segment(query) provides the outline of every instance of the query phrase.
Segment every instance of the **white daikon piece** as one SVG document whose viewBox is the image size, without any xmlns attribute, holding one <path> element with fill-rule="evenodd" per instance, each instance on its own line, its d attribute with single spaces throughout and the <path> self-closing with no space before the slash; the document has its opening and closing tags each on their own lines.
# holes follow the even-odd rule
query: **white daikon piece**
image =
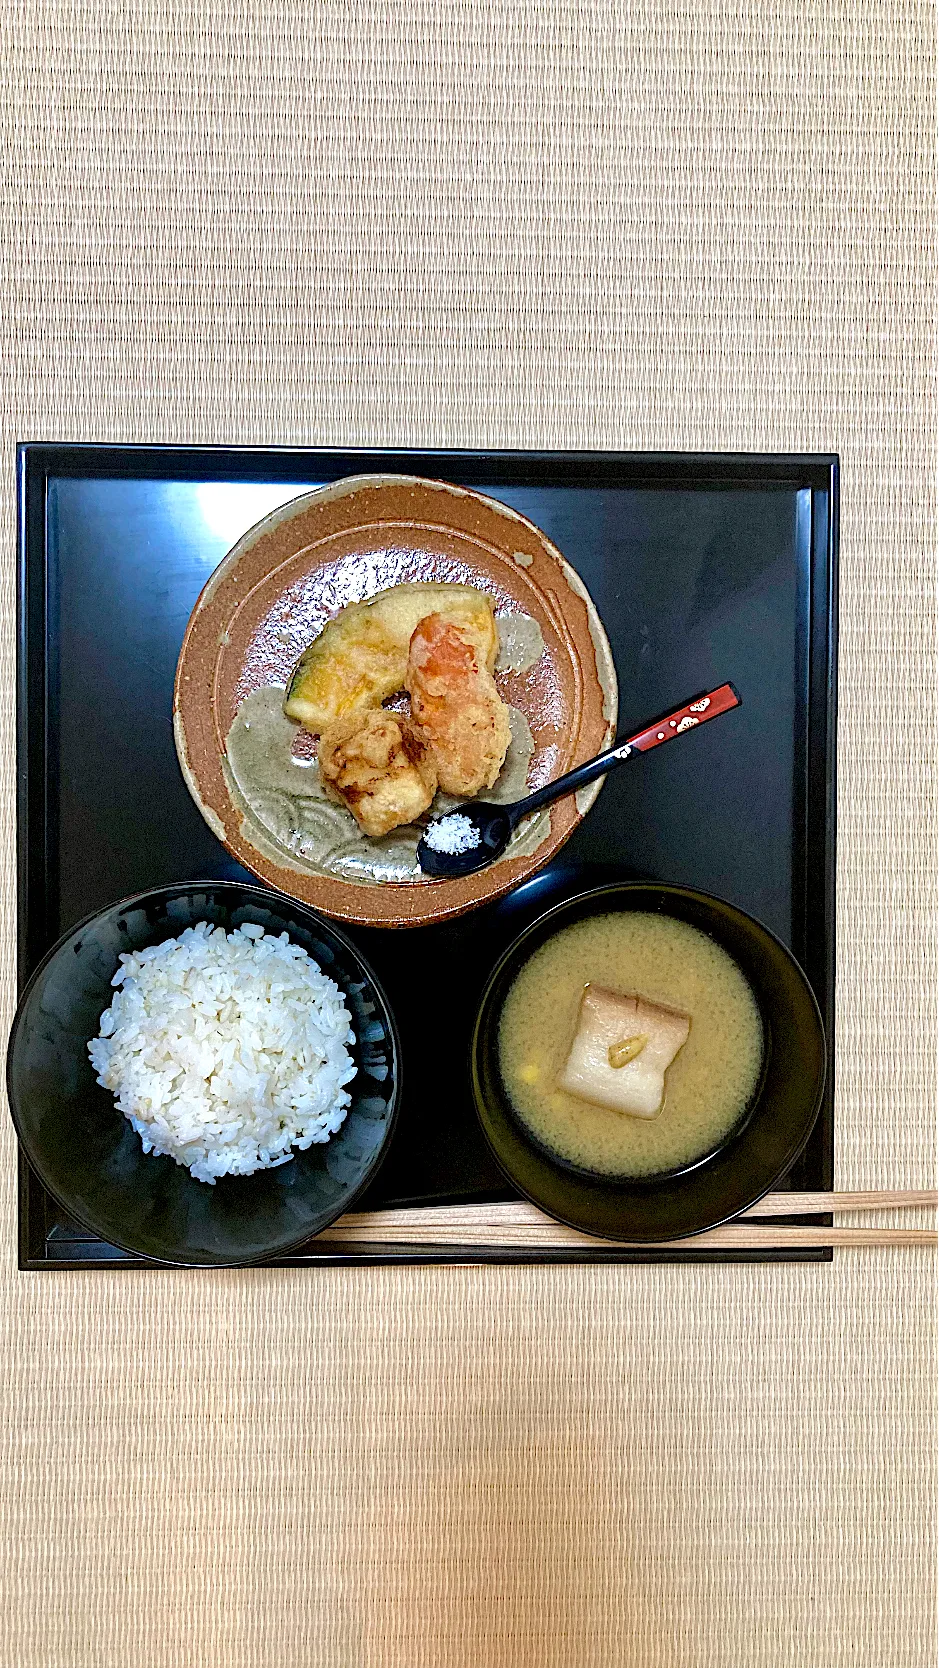
<svg viewBox="0 0 939 1668">
<path fill-rule="evenodd" d="M 691 1022 L 688 1016 L 633 995 L 625 996 L 595 985 L 588 985 L 582 999 L 577 1030 L 565 1065 L 557 1083 L 571 1095 L 634 1117 L 653 1118 L 661 1111 L 665 1096 L 665 1073 L 688 1038 Z"/>
</svg>

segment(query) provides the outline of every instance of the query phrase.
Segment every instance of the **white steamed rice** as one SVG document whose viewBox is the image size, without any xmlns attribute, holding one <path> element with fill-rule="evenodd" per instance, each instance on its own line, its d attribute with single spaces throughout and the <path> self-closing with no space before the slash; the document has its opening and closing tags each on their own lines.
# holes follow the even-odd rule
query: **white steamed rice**
<svg viewBox="0 0 939 1668">
<path fill-rule="evenodd" d="M 120 957 L 114 1001 L 101 1017 L 100 1034 L 87 1047 L 100 1084 L 115 1094 L 117 1104 L 142 1139 L 143 1151 L 169 1155 L 199 1180 L 212 1184 L 221 1175 L 247 1175 L 288 1162 L 297 1150 L 328 1141 L 344 1121 L 351 1098 L 345 1088 L 356 1071 L 346 1045 L 355 1042 L 342 992 L 302 947 L 248 923 L 231 932 L 202 921 L 173 940 Z"/>
</svg>

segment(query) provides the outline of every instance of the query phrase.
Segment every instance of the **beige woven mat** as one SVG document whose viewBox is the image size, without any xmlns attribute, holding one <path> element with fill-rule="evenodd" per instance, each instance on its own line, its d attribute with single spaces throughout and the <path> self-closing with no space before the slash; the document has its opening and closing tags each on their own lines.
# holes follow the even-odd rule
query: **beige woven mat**
<svg viewBox="0 0 939 1668">
<path fill-rule="evenodd" d="M 13 1005 L 13 443 L 16 438 L 839 450 L 843 459 L 843 601 L 840 753 L 838 1181 L 845 1186 L 928 1185 L 932 1170 L 933 829 L 931 627 L 934 413 L 931 405 L 933 14 L 911 0 L 318 0 L 30 0 L 1 14 L 8 166 L 0 211 L 6 247 L 0 302 L 9 314 L 0 397 L 3 443 L 3 1014 Z M 837 1252 L 833 1266 L 21 1275 L 14 1273 L 14 1149 L 2 1123 L 2 1668 L 609 1668 L 918 1668 L 933 1662 L 932 1259 L 922 1252 Z"/>
</svg>

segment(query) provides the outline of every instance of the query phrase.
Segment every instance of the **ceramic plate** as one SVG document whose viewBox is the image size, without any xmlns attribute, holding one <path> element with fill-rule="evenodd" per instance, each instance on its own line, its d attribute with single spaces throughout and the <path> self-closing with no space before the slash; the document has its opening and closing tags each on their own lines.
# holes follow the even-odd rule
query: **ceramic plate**
<svg viewBox="0 0 939 1668">
<path fill-rule="evenodd" d="M 495 675 L 502 696 L 513 710 L 513 743 L 501 777 L 485 799 L 514 799 L 600 752 L 615 734 L 617 691 L 612 655 L 602 624 L 580 578 L 540 530 L 508 507 L 461 487 L 408 477 L 376 475 L 350 478 L 292 501 L 261 521 L 242 538 L 211 576 L 193 611 L 178 660 L 173 727 L 183 775 L 210 827 L 245 867 L 279 890 L 340 919 L 370 925 L 409 926 L 449 918 L 505 893 L 547 862 L 571 834 L 599 791 L 599 783 L 523 824 L 503 858 L 482 873 L 452 882 L 423 879 L 415 858 L 418 828 L 398 829 L 381 840 L 367 840 L 346 810 L 324 798 L 311 739 L 280 712 L 284 690 L 299 656 L 338 609 L 401 582 L 440 581 L 475 585 L 493 597 L 503 648 Z"/>
</svg>

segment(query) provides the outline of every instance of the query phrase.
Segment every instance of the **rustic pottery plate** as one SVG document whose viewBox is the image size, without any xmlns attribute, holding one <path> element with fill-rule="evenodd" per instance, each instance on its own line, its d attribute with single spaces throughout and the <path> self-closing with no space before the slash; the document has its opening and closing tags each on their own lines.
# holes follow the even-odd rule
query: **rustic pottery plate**
<svg viewBox="0 0 939 1668">
<path fill-rule="evenodd" d="M 559 802 L 521 826 L 501 861 L 461 881 L 422 879 L 415 855 L 419 828 L 398 829 L 381 840 L 367 840 L 346 810 L 324 798 L 311 739 L 280 712 L 284 690 L 300 655 L 338 609 L 401 582 L 438 581 L 475 585 L 494 598 L 502 645 L 495 678 L 513 713 L 513 744 L 502 774 L 486 799 L 515 799 L 600 752 L 615 736 L 617 689 L 612 653 L 594 605 L 575 571 L 533 523 L 501 504 L 459 486 L 401 476 L 351 477 L 284 505 L 247 532 L 213 573 L 193 610 L 180 653 L 174 697 L 174 734 L 183 777 L 208 824 L 238 860 L 268 884 L 334 917 L 366 925 L 416 925 L 451 918 L 507 892 L 552 858 L 590 808 L 600 784 Z"/>
</svg>

